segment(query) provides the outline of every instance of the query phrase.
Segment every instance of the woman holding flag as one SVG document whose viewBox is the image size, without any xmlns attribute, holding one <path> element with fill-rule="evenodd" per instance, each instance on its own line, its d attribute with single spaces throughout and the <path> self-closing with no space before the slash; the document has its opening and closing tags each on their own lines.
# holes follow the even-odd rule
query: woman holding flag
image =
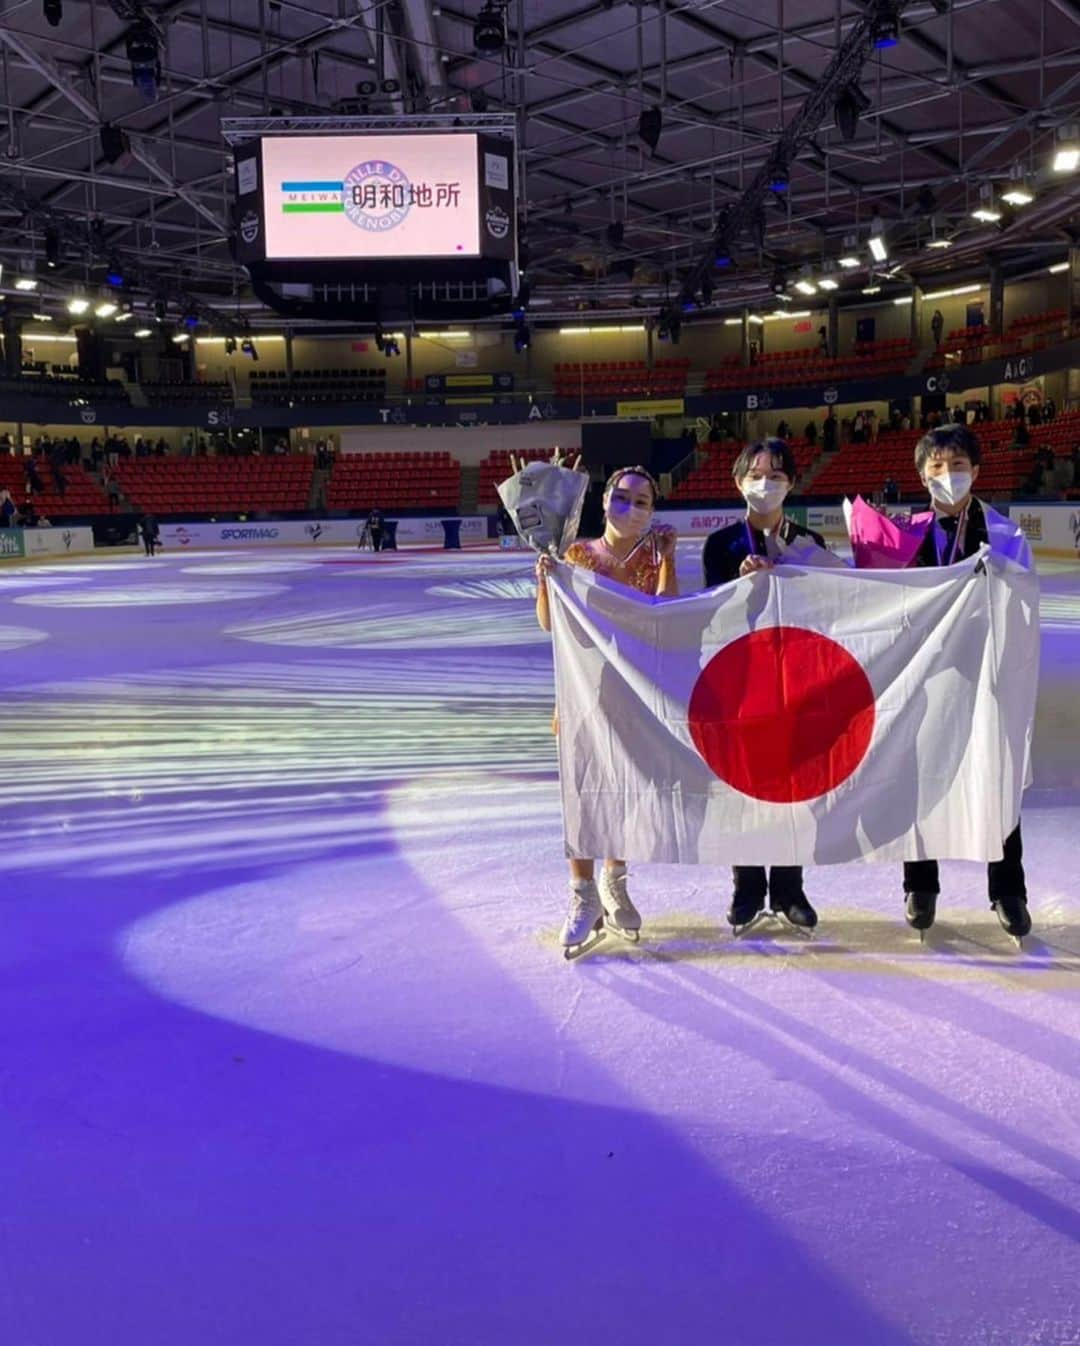
<svg viewBox="0 0 1080 1346">
<path fill-rule="evenodd" d="M 672 596 L 678 593 L 675 553 L 677 536 L 673 528 L 652 523 L 659 492 L 656 481 L 642 466 L 619 468 L 607 481 L 603 499 L 605 526 L 602 536 L 590 541 L 578 540 L 569 547 L 563 559 L 569 564 L 587 568 L 607 579 L 652 596 Z M 570 906 L 559 937 L 567 957 L 571 957 L 605 921 L 618 934 L 636 941 L 642 920 L 627 892 L 627 867 L 623 859 L 605 858 L 597 884 L 593 859 L 570 858 Z M 549 555 L 541 554 L 537 561 L 537 621 L 546 632 L 552 629 L 546 580 L 557 562 Z M 553 727 L 558 733 L 557 710 Z"/>
</svg>

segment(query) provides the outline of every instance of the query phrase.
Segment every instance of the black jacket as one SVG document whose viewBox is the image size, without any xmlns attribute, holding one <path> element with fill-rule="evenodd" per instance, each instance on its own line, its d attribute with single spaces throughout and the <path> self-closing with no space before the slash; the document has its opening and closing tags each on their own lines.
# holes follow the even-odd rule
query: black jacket
<svg viewBox="0 0 1080 1346">
<path fill-rule="evenodd" d="M 982 504 L 973 497 L 969 503 L 967 524 L 963 547 L 951 560 L 956 561 L 964 560 L 975 554 L 980 546 L 988 542 L 988 531 Z M 933 525 L 920 546 L 913 564 L 917 567 L 933 567 L 939 564 Z M 949 558 L 956 531 L 957 517 L 939 516 L 937 522 L 941 524 L 947 539 L 943 549 L 944 553 L 942 562 Z"/>
<path fill-rule="evenodd" d="M 743 520 L 710 534 L 702 551 L 705 588 L 711 588 L 737 578 L 741 564 L 751 552 L 748 535 L 753 538 L 753 554 L 767 556 L 764 534 L 760 530 L 749 528 L 747 521 Z M 818 546 L 824 549 L 826 544 L 822 536 L 785 518 L 780 527 L 779 536 L 786 544 L 799 537 L 808 537 Z"/>
</svg>

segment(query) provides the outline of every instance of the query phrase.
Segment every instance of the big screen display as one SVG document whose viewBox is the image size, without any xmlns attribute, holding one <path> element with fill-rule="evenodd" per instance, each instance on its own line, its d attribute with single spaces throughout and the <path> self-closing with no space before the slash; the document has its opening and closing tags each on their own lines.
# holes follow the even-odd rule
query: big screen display
<svg viewBox="0 0 1080 1346">
<path fill-rule="evenodd" d="M 481 171 L 500 177 L 508 168 L 506 159 L 495 165 L 490 154 L 480 155 L 475 133 L 341 136 L 270 136 L 262 139 L 262 200 L 267 260 L 295 259 L 348 260 L 431 258 L 477 258 L 481 251 Z"/>
</svg>

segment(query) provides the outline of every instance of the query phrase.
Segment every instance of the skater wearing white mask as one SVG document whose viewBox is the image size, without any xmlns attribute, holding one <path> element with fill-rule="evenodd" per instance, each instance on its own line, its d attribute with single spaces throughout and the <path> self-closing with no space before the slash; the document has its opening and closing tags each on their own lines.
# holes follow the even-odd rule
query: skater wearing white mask
<svg viewBox="0 0 1080 1346">
<path fill-rule="evenodd" d="M 733 464 L 733 479 L 746 504 L 746 518 L 710 534 L 703 551 L 704 584 L 707 589 L 768 569 L 781 560 L 812 561 L 814 550 L 826 551 L 824 538 L 785 516 L 783 504 L 795 485 L 797 472 L 793 452 L 785 440 L 774 438 L 746 445 Z M 763 866 L 736 866 L 733 871 L 734 891 L 727 918 L 737 935 L 761 918 L 767 896 L 771 912 L 807 933 L 817 925 L 817 914 L 803 892 L 803 872 L 801 866 L 773 866 L 767 872 Z"/>
<path fill-rule="evenodd" d="M 677 536 L 672 528 L 652 523 L 659 492 L 654 478 L 641 466 L 618 469 L 608 480 L 603 497 L 605 525 L 603 535 L 595 540 L 574 542 L 566 551 L 564 560 L 652 596 L 670 596 L 678 594 L 675 551 Z M 621 936 L 636 941 L 642 920 L 627 891 L 627 867 L 624 860 L 606 857 L 597 883 L 592 858 L 570 858 L 570 907 L 559 938 L 568 958 L 593 946 L 591 938 L 604 924 Z M 541 555 L 537 562 L 537 620 L 544 630 L 552 629 L 546 580 L 556 563 L 549 555 Z M 553 728 L 558 733 L 557 712 Z"/>
</svg>

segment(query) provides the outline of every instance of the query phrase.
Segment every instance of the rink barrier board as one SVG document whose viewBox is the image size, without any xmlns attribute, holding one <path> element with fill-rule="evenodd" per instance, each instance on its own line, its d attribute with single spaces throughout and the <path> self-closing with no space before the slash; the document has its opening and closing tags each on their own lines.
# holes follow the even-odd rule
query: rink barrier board
<svg viewBox="0 0 1080 1346">
<path fill-rule="evenodd" d="M 0 560 L 69 555 L 94 552 L 93 530 L 88 526 L 63 527 L 59 525 L 39 528 L 14 528 L 0 529 Z"/>
<path fill-rule="evenodd" d="M 1055 502 L 1042 504 L 995 504 L 995 508 L 1017 521 L 1036 554 L 1055 558 L 1080 559 L 1080 502 Z M 682 538 L 704 537 L 745 517 L 745 511 L 734 508 L 657 511 L 655 521 L 674 527 Z M 786 511 L 790 517 L 833 542 L 847 541 L 847 531 L 840 505 L 824 506 L 795 506 Z M 889 507 L 886 512 L 893 515 L 905 515 L 911 512 L 908 507 Z"/>
<path fill-rule="evenodd" d="M 162 548 L 179 550 L 236 546 L 358 546 L 366 525 L 366 520 L 341 519 L 337 520 L 291 521 L 262 520 L 257 523 L 184 523 L 159 525 Z M 421 546 L 441 548 L 444 540 L 442 518 L 404 518 L 396 520 L 398 546 Z M 463 545 L 475 545 L 489 541 L 487 516 L 464 517 L 444 516 L 460 523 L 460 535 Z"/>
</svg>

